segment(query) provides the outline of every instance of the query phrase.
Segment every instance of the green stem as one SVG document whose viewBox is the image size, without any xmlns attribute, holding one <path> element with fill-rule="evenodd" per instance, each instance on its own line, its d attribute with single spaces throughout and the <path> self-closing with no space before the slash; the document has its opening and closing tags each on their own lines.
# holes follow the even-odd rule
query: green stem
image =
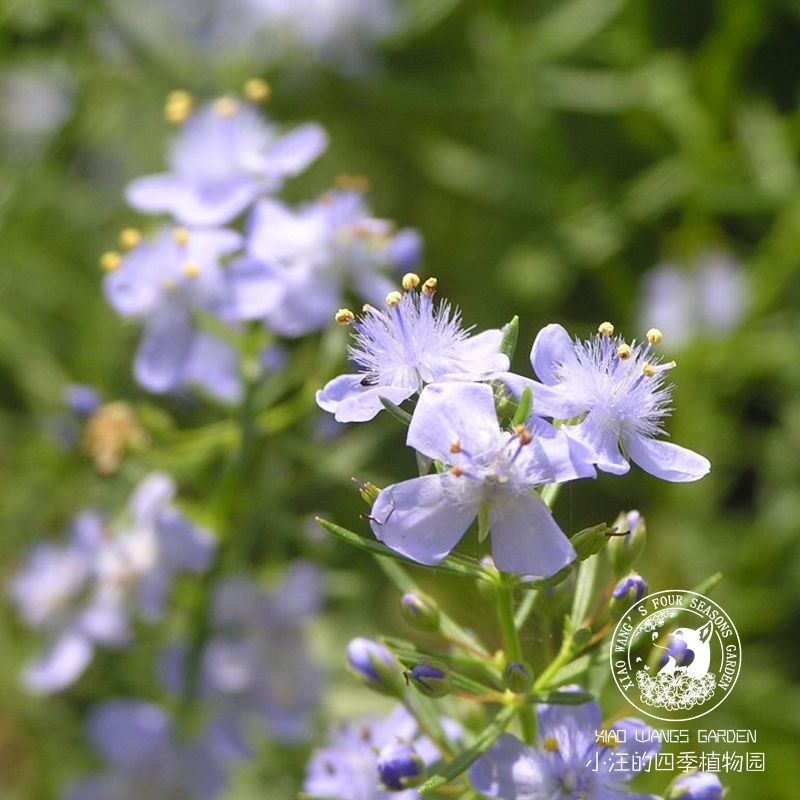
<svg viewBox="0 0 800 800">
<path fill-rule="evenodd" d="M 554 659 L 538 677 L 534 683 L 533 688 L 534 692 L 543 690 L 548 688 L 550 682 L 557 672 L 564 666 L 571 661 L 573 657 L 572 646 L 572 641 L 570 637 L 565 637 L 559 652 Z"/>
<path fill-rule="evenodd" d="M 497 608 L 504 644 L 504 648 L 507 662 L 514 662 L 523 663 L 522 649 L 518 631 L 515 621 L 513 598 L 514 578 L 501 573 L 497 594 L 498 599 Z M 532 708 L 523 704 L 519 709 L 519 717 L 525 744 L 532 745 L 535 737 L 535 723 Z"/>
</svg>

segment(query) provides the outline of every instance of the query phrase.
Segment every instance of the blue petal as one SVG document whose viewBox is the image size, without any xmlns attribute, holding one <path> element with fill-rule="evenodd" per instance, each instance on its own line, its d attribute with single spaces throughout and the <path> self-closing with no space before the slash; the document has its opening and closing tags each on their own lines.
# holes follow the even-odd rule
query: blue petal
<svg viewBox="0 0 800 800">
<path fill-rule="evenodd" d="M 475 518 L 480 500 L 478 493 L 470 495 L 466 489 L 468 479 L 445 474 L 436 474 L 421 477 L 387 487 L 379 495 L 371 511 L 371 527 L 376 537 L 393 550 L 417 562 L 434 566 L 450 553 Z"/>
<path fill-rule="evenodd" d="M 575 403 L 562 389 L 560 385 L 549 386 L 529 378 L 509 372 L 502 372 L 497 376 L 507 387 L 514 397 L 520 398 L 526 388 L 530 389 L 533 401 L 533 413 L 539 416 L 550 417 L 561 420 L 571 419 L 585 412 L 586 408 Z"/>
<path fill-rule="evenodd" d="M 562 705 L 541 705 L 537 707 L 538 729 L 540 741 L 553 737 L 558 743 L 558 753 L 566 765 L 572 765 L 580 769 L 585 769 L 585 758 L 595 750 L 595 731 L 602 729 L 602 719 L 599 703 L 594 701 L 576 706 Z"/>
<path fill-rule="evenodd" d="M 575 347 L 567 332 L 560 324 L 550 324 L 540 330 L 536 337 L 531 350 L 530 359 L 534 372 L 541 382 L 547 385 L 555 385 L 560 381 L 556 369 L 557 365 L 574 355 Z"/>
<path fill-rule="evenodd" d="M 241 258 L 232 262 L 226 271 L 227 291 L 226 303 L 223 312 L 225 318 L 231 320 L 249 320 L 262 318 L 274 309 L 284 299 L 285 289 L 276 269 L 261 261 L 249 258 Z"/>
<path fill-rule="evenodd" d="M 172 724 L 166 713 L 157 705 L 136 700 L 109 700 L 92 710 L 87 722 L 90 739 L 99 752 L 113 765 L 124 769 L 157 761 L 162 754 L 166 758 L 172 734 Z"/>
<path fill-rule="evenodd" d="M 647 472 L 661 479 L 673 482 L 686 482 L 698 480 L 710 471 L 710 462 L 704 457 L 690 450 L 666 441 L 656 440 L 643 436 L 630 436 L 624 438 L 623 443 L 632 461 Z"/>
<path fill-rule="evenodd" d="M 506 497 L 498 497 L 492 505 L 490 512 L 492 551 L 497 568 L 504 572 L 538 576 L 551 576 L 575 559 L 576 555 L 573 547 L 556 523 L 547 507 L 535 493 Z"/>
<path fill-rule="evenodd" d="M 383 408 L 381 397 L 391 400 L 395 404 L 401 403 L 413 394 L 417 387 L 404 387 L 373 385 L 363 385 L 364 378 L 362 374 L 338 376 L 327 383 L 323 389 L 316 393 L 316 402 L 323 410 L 334 413 L 337 422 L 363 422 L 374 418 Z"/>
<path fill-rule="evenodd" d="M 626 718 L 611 725 L 609 730 L 624 731 L 624 740 L 611 751 L 615 762 L 614 771 L 610 776 L 614 782 L 623 782 L 631 779 L 643 769 L 647 768 L 648 761 L 660 751 L 660 743 L 657 738 L 651 739 L 652 729 L 641 720 L 634 718 Z M 619 769 L 622 764 L 630 765 L 628 769 Z M 617 758 L 622 755 L 627 755 L 628 759 Z M 635 763 L 638 768 L 632 769 Z"/>
<path fill-rule="evenodd" d="M 26 667 L 23 676 L 26 687 L 33 693 L 46 694 L 59 691 L 69 686 L 80 677 L 92 659 L 94 648 L 88 638 L 76 631 L 68 630 L 59 637 L 44 654 Z"/>
<path fill-rule="evenodd" d="M 328 135 L 320 125 L 313 123 L 308 123 L 294 129 L 280 138 L 269 150 L 267 154 L 270 170 L 281 175 L 292 176 L 299 174 L 323 152 L 328 147 Z"/>
<path fill-rule="evenodd" d="M 446 463 L 452 463 L 451 446 L 457 441 L 463 450 L 475 455 L 496 450 L 503 442 L 496 414 L 492 390 L 488 385 L 467 383 L 443 383 L 426 386 L 421 394 L 408 431 L 407 444 L 428 457 L 439 459 Z"/>
<path fill-rule="evenodd" d="M 619 442 L 619 433 L 614 429 L 598 425 L 591 413 L 580 425 L 566 427 L 565 429 L 568 434 L 580 443 L 588 447 L 593 455 L 594 462 L 601 471 L 618 475 L 628 473 L 630 465 L 621 452 Z"/>
<path fill-rule="evenodd" d="M 469 770 L 470 783 L 479 792 L 489 798 L 502 798 L 502 800 L 535 800 L 542 797 L 542 793 L 548 783 L 547 777 L 543 772 L 534 751 L 510 734 L 503 734 L 486 754 L 480 758 Z"/>
<path fill-rule="evenodd" d="M 134 372 L 136 379 L 145 389 L 157 393 L 173 391 L 180 387 L 182 373 L 194 342 L 195 332 L 189 312 L 182 308 L 168 307 L 149 319 L 134 362 Z"/>
<path fill-rule="evenodd" d="M 191 350 L 185 362 L 180 378 L 181 385 L 196 385 L 204 389 L 210 395 L 224 402 L 232 404 L 237 403 L 241 398 L 243 392 L 239 370 L 238 355 L 232 346 L 212 335 L 202 332 L 197 332 L 193 339 Z"/>
</svg>

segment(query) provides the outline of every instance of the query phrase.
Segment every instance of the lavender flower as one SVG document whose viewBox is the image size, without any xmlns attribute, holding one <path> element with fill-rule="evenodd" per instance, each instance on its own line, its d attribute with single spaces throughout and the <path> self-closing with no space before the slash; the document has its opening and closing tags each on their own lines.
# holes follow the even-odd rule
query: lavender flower
<svg viewBox="0 0 800 800">
<path fill-rule="evenodd" d="M 532 389 L 535 413 L 561 420 L 579 420 L 565 428 L 571 436 L 586 445 L 594 454 L 594 460 L 600 470 L 615 474 L 623 474 L 629 470 L 628 458 L 655 477 L 676 482 L 694 481 L 704 476 L 710 469 L 709 461 L 699 454 L 671 443 L 655 439 L 662 431 L 662 424 L 670 409 L 671 387 L 665 384 L 665 372 L 675 366 L 674 362 L 663 364 L 652 354 L 652 346 L 661 340 L 661 333 L 654 329 L 649 332 L 647 344 L 627 344 L 619 337 L 613 337 L 613 326 L 605 322 L 600 328 L 600 334 L 587 341 L 571 340 L 564 328 L 556 324 L 548 325 L 539 332 L 531 350 L 531 363 L 539 382 L 508 373 L 502 377 L 514 394 L 521 395 L 526 386 Z"/>
<path fill-rule="evenodd" d="M 266 729 L 277 741 L 295 743 L 308 738 L 321 691 L 322 673 L 308 650 L 304 628 L 307 618 L 317 610 L 322 600 L 320 573 L 312 564 L 298 561 L 289 566 L 281 584 L 266 592 L 245 578 L 229 578 L 217 584 L 213 592 L 211 618 L 212 634 L 201 655 L 199 693 L 206 703 L 212 720 L 210 730 L 220 748 L 241 755 L 247 752 L 245 732 L 255 724 Z M 169 689 L 180 692 L 184 690 L 184 666 L 186 651 L 181 648 L 167 652 L 164 677 Z"/>
<path fill-rule="evenodd" d="M 612 591 L 612 597 L 617 600 L 625 600 L 630 605 L 639 602 L 646 594 L 648 590 L 648 586 L 644 579 L 636 573 L 632 573 L 618 582 Z"/>
<path fill-rule="evenodd" d="M 723 336 L 736 328 L 748 311 L 750 293 L 746 274 L 742 265 L 727 253 L 720 251 L 710 251 L 701 255 L 694 264 L 687 268 L 671 262 L 661 263 L 645 274 L 642 280 L 639 318 L 663 331 L 672 346 L 676 348 L 682 347 L 695 336 L 702 335 L 713 337 Z"/>
<path fill-rule="evenodd" d="M 447 472 L 427 475 L 390 486 L 381 491 L 371 511 L 371 527 L 377 538 L 396 551 L 417 562 L 430 565 L 438 563 L 451 551 L 477 516 L 492 531 L 492 551 L 498 570 L 531 575 L 553 575 L 576 557 L 573 548 L 534 489 L 541 485 L 594 475 L 594 469 L 583 461 L 575 445 L 561 432 L 535 416 L 513 433 L 501 430 L 496 415 L 492 390 L 487 384 L 455 383 L 430 384 L 422 392 L 408 431 L 407 443 L 424 455 L 451 468 Z M 478 536 L 484 537 L 489 531 L 481 529 Z"/>
<path fill-rule="evenodd" d="M 249 313 L 254 315 L 259 308 L 268 326 L 282 336 L 296 337 L 320 330 L 327 326 L 336 310 L 342 305 L 345 291 L 351 291 L 370 303 L 379 303 L 394 286 L 384 273 L 391 269 L 411 269 L 418 259 L 421 248 L 418 232 L 409 229 L 395 231 L 390 222 L 372 217 L 359 188 L 351 188 L 352 178 L 344 188 L 330 192 L 317 202 L 295 211 L 272 199 L 264 199 L 257 204 L 249 221 L 245 258 L 234 264 L 265 281 L 279 281 L 280 295 L 261 296 L 252 304 Z"/>
<path fill-rule="evenodd" d="M 209 532 L 195 527 L 169 504 L 176 488 L 170 478 L 162 473 L 153 473 L 142 482 L 131 499 L 126 519 L 111 526 L 99 515 L 89 512 L 79 515 L 74 523 L 70 540 L 65 546 L 41 545 L 35 549 L 27 566 L 11 583 L 10 594 L 27 624 L 50 634 L 52 640 L 49 647 L 25 669 L 23 678 L 28 690 L 38 693 L 50 693 L 64 689 L 76 680 L 90 664 L 96 645 L 119 648 L 128 644 L 131 638 L 129 618 L 135 605 L 149 622 L 160 618 L 174 575 L 181 572 L 201 573 L 207 569 L 214 552 L 214 544 Z"/>
<path fill-rule="evenodd" d="M 104 772 L 80 780 L 69 795 L 69 800 L 133 800 L 144 797 L 154 800 L 181 800 L 216 797 L 226 789 L 225 755 L 219 752 L 208 739 L 178 742 L 172 721 L 165 711 L 157 705 L 136 700 L 109 700 L 93 710 L 87 722 L 88 733 L 92 743 L 107 765 Z"/>
<path fill-rule="evenodd" d="M 602 729 L 600 706 L 597 702 L 577 706 L 555 705 L 538 705 L 537 710 L 539 743 L 537 748 L 528 747 L 511 735 L 505 734 L 470 769 L 469 776 L 472 786 L 487 797 L 508 800 L 572 800 L 579 797 L 583 800 L 658 800 L 652 796 L 628 792 L 625 784 L 646 766 L 648 760 L 657 753 L 660 745 L 641 733 L 650 729 L 637 719 L 628 718 L 615 723 L 608 731 L 625 732 L 626 742 L 613 747 L 596 743 L 595 733 Z M 648 740 L 646 744 L 635 741 L 637 731 L 640 738 Z"/>
<path fill-rule="evenodd" d="M 222 229 L 193 230 L 164 228 L 152 241 L 143 241 L 122 258 L 106 253 L 104 264 L 108 272 L 104 284 L 105 294 L 112 307 L 123 316 L 145 319 L 145 332 L 135 360 L 134 370 L 137 381 L 145 388 L 156 393 L 173 392 L 189 385 L 199 385 L 215 397 L 230 402 L 238 401 L 241 391 L 236 352 L 229 344 L 199 328 L 193 319 L 196 313 L 211 314 L 227 322 L 242 317 L 236 304 L 239 293 L 237 282 L 240 278 L 253 290 L 248 274 L 233 270 L 223 270 L 220 261 L 240 246 L 240 236 L 233 231 Z"/>
<path fill-rule="evenodd" d="M 402 788 L 407 766 L 405 762 L 397 768 L 395 745 L 404 745 L 413 749 L 420 771 L 423 765 L 430 766 L 440 755 L 430 739 L 419 736 L 415 721 L 402 706 L 397 706 L 385 720 L 370 718 L 351 723 L 341 723 L 330 731 L 328 745 L 314 753 L 308 765 L 303 788 L 304 795 L 313 800 L 318 797 L 327 800 L 417 800 L 420 796 L 416 789 Z M 461 734 L 460 727 L 446 718 L 442 724 L 450 739 L 458 739 Z M 390 780 L 386 788 L 379 773 L 379 763 L 382 767 L 382 778 Z"/>
<path fill-rule="evenodd" d="M 411 290 L 404 293 L 394 292 L 388 296 L 386 312 L 368 306 L 359 322 L 345 312 L 339 312 L 343 321 L 352 323 L 356 333 L 349 351 L 351 360 L 360 368 L 360 372 L 333 378 L 317 395 L 317 404 L 325 410 L 333 413 L 339 422 L 367 421 L 382 410 L 381 397 L 398 404 L 420 391 L 427 384 L 450 380 L 477 381 L 490 379 L 508 367 L 508 358 L 499 352 L 503 332 L 496 328 L 471 337 L 461 324 L 459 312 L 445 303 L 435 306 L 433 300 L 435 279 L 426 281 L 420 294 L 413 289 L 420 279 L 409 273 L 405 279 Z"/>
<path fill-rule="evenodd" d="M 226 224 L 239 215 L 261 195 L 279 190 L 285 178 L 301 173 L 327 147 L 327 136 L 320 126 L 312 123 L 303 125 L 284 135 L 264 120 L 253 106 L 229 97 L 223 97 L 188 116 L 181 134 L 172 142 L 169 161 L 171 172 L 139 178 L 127 186 L 126 195 L 132 208 L 149 213 L 169 213 L 182 224 L 190 226 L 213 226 Z"/>
</svg>

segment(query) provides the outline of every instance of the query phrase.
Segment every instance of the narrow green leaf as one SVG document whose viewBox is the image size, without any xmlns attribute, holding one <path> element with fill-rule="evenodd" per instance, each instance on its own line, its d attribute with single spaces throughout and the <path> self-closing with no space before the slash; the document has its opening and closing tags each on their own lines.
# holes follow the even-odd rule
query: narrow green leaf
<svg viewBox="0 0 800 800">
<path fill-rule="evenodd" d="M 594 695 L 588 692 L 580 690 L 572 691 L 553 691 L 538 693 L 534 693 L 525 698 L 530 702 L 540 704 L 541 703 L 553 705 L 581 705 L 595 700 Z"/>
<path fill-rule="evenodd" d="M 409 426 L 412 418 L 412 415 L 388 399 L 382 396 L 379 398 L 381 403 L 387 412 L 405 426 Z"/>
<path fill-rule="evenodd" d="M 518 407 L 513 420 L 513 425 L 520 425 L 525 423 L 531 415 L 533 404 L 533 396 L 530 388 L 526 386 L 520 398 Z"/>
<path fill-rule="evenodd" d="M 581 676 L 588 670 L 592 663 L 592 659 L 591 655 L 587 654 L 576 659 L 558 670 L 552 678 L 549 684 L 555 687 L 576 681 Z"/>
<path fill-rule="evenodd" d="M 400 561 L 407 562 L 406 557 L 394 551 L 377 541 L 371 540 L 329 521 L 317 517 L 316 521 L 326 530 L 348 544 L 379 557 L 386 557 Z M 486 579 L 486 573 L 477 564 L 473 566 L 464 559 L 458 559 L 449 557 L 435 566 L 419 565 L 423 568 L 478 579 Z"/>
<path fill-rule="evenodd" d="M 573 631 L 581 627 L 590 610 L 593 600 L 598 574 L 599 558 L 595 555 L 581 562 L 578 567 L 574 598 L 570 618 Z"/>
<path fill-rule="evenodd" d="M 519 333 L 519 318 L 515 315 L 510 322 L 505 325 L 503 329 L 503 336 L 501 340 L 499 351 L 508 357 L 510 362 L 512 360 L 516 349 Z"/>
<path fill-rule="evenodd" d="M 418 791 L 423 795 L 434 791 L 457 777 L 468 769 L 479 757 L 487 752 L 502 733 L 517 713 L 518 707 L 513 704 L 502 709 L 488 727 L 483 730 L 473 743 L 471 747 L 461 753 L 451 762 L 446 765 L 419 787 Z"/>
</svg>

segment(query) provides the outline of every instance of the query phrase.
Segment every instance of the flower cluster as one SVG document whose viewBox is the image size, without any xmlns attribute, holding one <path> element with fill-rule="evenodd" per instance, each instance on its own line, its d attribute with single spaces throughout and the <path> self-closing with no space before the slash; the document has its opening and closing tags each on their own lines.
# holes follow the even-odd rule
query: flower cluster
<svg viewBox="0 0 800 800">
<path fill-rule="evenodd" d="M 252 80 L 247 87 L 248 101 L 227 95 L 194 111 L 192 97 L 181 91 L 171 94 L 165 111 L 169 120 L 182 126 L 169 149 L 169 171 L 135 179 L 125 191 L 129 204 L 138 211 L 168 217 L 147 237 L 135 228 L 124 229 L 119 239 L 125 253 L 110 251 L 102 256 L 107 300 L 119 315 L 142 321 L 145 332 L 135 359 L 134 372 L 138 383 L 153 393 L 174 393 L 192 386 L 225 403 L 236 403 L 242 395 L 242 380 L 237 347 L 247 323 L 255 320 L 274 336 L 297 337 L 321 330 L 342 301 L 344 291 L 351 290 L 368 302 L 378 302 L 392 286 L 383 271 L 413 266 L 420 254 L 420 237 L 412 230 L 395 231 L 389 222 L 373 218 L 364 200 L 365 182 L 343 178 L 341 185 L 310 204 L 293 209 L 275 198 L 286 180 L 304 171 L 327 148 L 327 133 L 316 123 L 307 123 L 285 133 L 262 117 L 254 102 L 269 92 L 265 84 Z M 262 369 L 269 369 L 268 359 L 262 358 Z"/>
<path fill-rule="evenodd" d="M 575 800 L 579 798 L 624 798 L 628 800 L 658 800 L 652 796 L 627 792 L 625 784 L 644 768 L 659 750 L 659 741 L 652 742 L 649 727 L 635 718 L 625 718 L 607 729 L 615 735 L 613 748 L 596 742 L 596 733 L 602 729 L 600 703 L 593 702 L 575 706 L 538 705 L 537 712 L 539 742 L 536 748 L 526 746 L 512 735 L 506 734 L 470 769 L 469 776 L 472 786 L 486 797 L 507 800 Z M 620 756 L 626 756 L 627 768 L 618 768 Z"/>
<path fill-rule="evenodd" d="M 403 800 L 418 800 L 419 794 L 412 786 L 424 779 L 424 769 L 442 757 L 439 749 L 429 738 L 420 735 L 418 723 L 403 706 L 398 706 L 384 719 L 367 718 L 356 722 L 337 724 L 329 733 L 329 745 L 316 751 L 309 762 L 303 789 L 304 795 L 311 800 L 318 798 L 328 800 L 388 800 L 393 797 Z M 461 736 L 460 726 L 451 720 L 443 719 L 441 723 L 445 734 L 451 740 L 458 740 Z"/>
<path fill-rule="evenodd" d="M 716 679 L 714 673 L 708 673 L 701 677 L 694 677 L 683 672 L 667 673 L 661 673 L 651 676 L 641 670 L 636 673 L 637 683 L 639 687 L 641 701 L 647 705 L 672 711 L 678 709 L 690 709 L 705 702 L 713 696 L 716 689 Z"/>
<path fill-rule="evenodd" d="M 66 544 L 39 544 L 32 552 L 27 564 L 11 583 L 10 594 L 26 624 L 49 635 L 51 642 L 43 655 L 35 659 L 25 670 L 24 681 L 29 690 L 39 693 L 49 693 L 64 689 L 76 680 L 91 662 L 96 645 L 120 649 L 131 642 L 130 617 L 135 610 L 147 621 L 157 621 L 162 615 L 174 576 L 180 573 L 199 575 L 207 570 L 214 556 L 215 541 L 209 531 L 194 525 L 171 504 L 176 489 L 172 479 L 162 473 L 153 473 L 143 480 L 132 496 L 122 519 L 110 522 L 95 512 L 81 513 L 73 523 L 70 538 Z"/>
<path fill-rule="evenodd" d="M 595 468 L 618 474 L 629 470 L 627 455 L 657 477 L 678 482 L 698 479 L 710 469 L 707 459 L 691 451 L 654 438 L 668 409 L 670 390 L 662 376 L 673 364 L 661 364 L 651 351 L 662 335 L 650 330 L 646 345 L 627 345 L 607 322 L 589 342 L 573 342 L 561 326 L 549 325 L 537 335 L 530 358 L 541 383 L 506 371 L 507 356 L 500 351 L 504 331 L 494 329 L 470 338 L 446 303 L 435 307 L 432 296 L 437 283 L 429 278 L 418 295 L 419 278 L 411 272 L 403 278 L 404 293 L 390 292 L 383 312 L 369 306 L 360 320 L 345 308 L 336 318 L 355 327 L 355 337 L 349 353 L 359 372 L 334 378 L 317 395 L 317 403 L 341 421 L 366 421 L 375 416 L 387 401 L 395 405 L 419 395 L 408 429 L 407 444 L 438 468 L 437 472 L 389 486 L 376 497 L 369 520 L 375 536 L 393 550 L 421 564 L 436 565 L 450 553 L 477 518 L 480 541 L 492 531 L 492 555 L 500 571 L 537 576 L 552 576 L 575 559 L 575 552 L 536 489 L 596 475 Z M 520 402 L 514 420 L 498 417 L 495 391 L 486 381 L 498 378 Z"/>
</svg>

